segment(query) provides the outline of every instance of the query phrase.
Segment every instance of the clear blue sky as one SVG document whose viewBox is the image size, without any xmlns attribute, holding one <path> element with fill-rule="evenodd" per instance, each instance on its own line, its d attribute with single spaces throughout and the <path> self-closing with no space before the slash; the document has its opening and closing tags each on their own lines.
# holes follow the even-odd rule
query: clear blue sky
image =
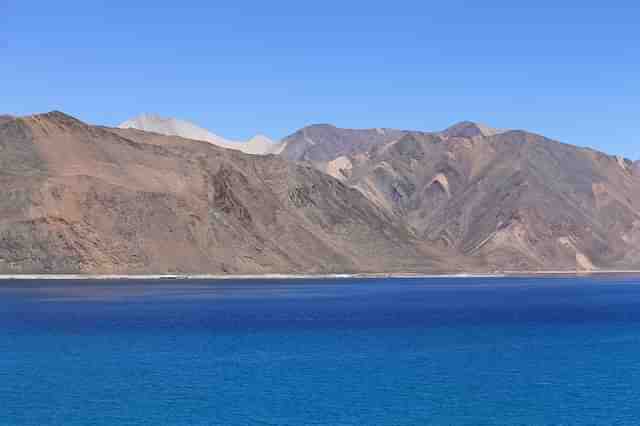
<svg viewBox="0 0 640 426">
<path fill-rule="evenodd" d="M 58 109 L 93 123 L 114 125 L 143 111 L 189 119 L 228 138 L 246 138 L 260 131 L 277 139 L 309 123 L 327 122 L 346 127 L 390 127 L 436 131 L 462 119 L 478 121 L 497 127 L 528 129 L 567 142 L 640 159 L 640 8 L 637 1 L 426 1 L 227 1 L 175 1 L 165 7 L 161 1 L 49 1 L 0 0 L 0 111 L 19 115 Z"/>
</svg>

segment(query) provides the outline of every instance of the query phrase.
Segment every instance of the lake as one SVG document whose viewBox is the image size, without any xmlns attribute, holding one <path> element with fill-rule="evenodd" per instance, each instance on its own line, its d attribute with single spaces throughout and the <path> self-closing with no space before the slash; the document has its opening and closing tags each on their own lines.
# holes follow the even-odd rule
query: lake
<svg viewBox="0 0 640 426">
<path fill-rule="evenodd" d="M 595 278 L 481 278 L 224 281 L 0 281 L 0 425 L 523 425 L 638 424 L 640 407 L 640 277 L 604 276 Z"/>
</svg>

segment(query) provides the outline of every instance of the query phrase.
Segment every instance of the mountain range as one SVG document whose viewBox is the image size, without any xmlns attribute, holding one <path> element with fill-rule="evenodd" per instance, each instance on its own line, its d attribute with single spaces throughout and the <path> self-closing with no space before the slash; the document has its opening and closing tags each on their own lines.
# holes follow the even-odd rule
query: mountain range
<svg viewBox="0 0 640 426">
<path fill-rule="evenodd" d="M 5 190 L 0 193 L 0 273 L 90 273 L 94 274 L 193 273 L 379 273 L 388 272 L 427 273 L 521 271 L 573 271 L 640 269 L 640 163 L 593 150 L 564 144 L 530 132 L 492 128 L 474 122 L 462 122 L 441 131 L 428 132 L 393 129 L 343 129 L 327 124 L 307 126 L 276 143 L 263 138 L 234 143 L 188 122 L 145 114 L 114 128 L 87 124 L 59 111 L 25 117 L 0 116 L 0 179 Z"/>
<path fill-rule="evenodd" d="M 382 136 L 373 144 L 336 144 L 336 132 L 345 135 L 353 132 L 323 126 L 304 129 L 288 139 L 290 146 L 305 146 L 304 150 L 294 154 L 358 190 L 382 210 L 404 222 L 419 239 L 433 247 L 452 249 L 461 256 L 480 260 L 492 269 L 505 270 L 623 269 L 640 267 L 640 180 L 638 163 L 592 150 L 560 143 L 526 131 L 496 130 L 475 123 L 463 122 L 439 132 L 406 131 L 386 139 Z M 317 146 L 333 146 L 331 151 L 318 152 Z M 313 133 L 313 146 L 304 138 Z M 372 130 L 364 130 L 359 135 L 371 134 Z M 285 148 L 284 155 L 292 152 Z"/>
</svg>

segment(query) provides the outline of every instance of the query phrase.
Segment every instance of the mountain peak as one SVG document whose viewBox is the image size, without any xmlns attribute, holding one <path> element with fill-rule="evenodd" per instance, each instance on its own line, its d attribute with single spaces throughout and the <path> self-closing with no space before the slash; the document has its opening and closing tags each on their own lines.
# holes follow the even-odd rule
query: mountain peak
<svg viewBox="0 0 640 426">
<path fill-rule="evenodd" d="M 278 144 L 268 137 L 262 134 L 258 134 L 253 137 L 243 144 L 242 151 L 252 154 L 261 155 L 269 154 L 274 153 L 278 150 L 280 144 Z"/>
<path fill-rule="evenodd" d="M 155 113 L 142 113 L 122 123 L 117 127 L 122 128 L 135 128 L 139 130 L 146 130 L 140 127 L 148 127 L 167 126 L 169 122 L 175 124 L 183 121 L 172 117 L 165 117 Z"/>
<path fill-rule="evenodd" d="M 263 134 L 257 134 L 251 138 L 248 142 L 266 142 L 273 143 L 273 140 L 265 135 Z"/>
<path fill-rule="evenodd" d="M 55 121 L 74 121 L 81 122 L 77 118 L 65 113 L 58 110 L 53 110 L 45 113 L 33 114 L 27 118 L 41 119 L 45 119 Z"/>
<path fill-rule="evenodd" d="M 480 123 L 469 121 L 462 121 L 449 127 L 442 132 L 445 136 L 452 137 L 458 137 L 469 138 L 479 136 L 485 136 L 483 137 L 491 136 L 505 132 L 502 130 L 495 129 Z"/>
<path fill-rule="evenodd" d="M 270 139 L 264 135 L 258 134 L 248 141 L 234 141 L 228 140 L 190 122 L 184 120 L 168 117 L 164 117 L 154 113 L 144 113 L 135 117 L 120 124 L 118 127 L 125 129 L 131 128 L 160 134 L 170 136 L 175 136 L 195 140 L 204 141 L 224 148 L 242 151 L 246 153 L 259 155 L 271 153 L 276 149 L 276 144 Z"/>
<path fill-rule="evenodd" d="M 158 114 L 152 113 L 144 113 L 135 117 L 120 124 L 118 127 L 125 129 L 131 128 L 149 132 L 152 132 L 169 136 L 176 136 L 196 140 L 204 141 L 221 146 L 226 147 L 230 142 L 215 134 L 188 121 L 183 120 L 170 117 L 164 117 Z"/>
<path fill-rule="evenodd" d="M 54 110 L 49 112 L 31 115 L 24 117 L 24 120 L 40 127 L 47 127 L 54 125 L 61 128 L 82 127 L 87 127 L 88 125 L 80 120 L 68 114 L 57 110 Z"/>
</svg>

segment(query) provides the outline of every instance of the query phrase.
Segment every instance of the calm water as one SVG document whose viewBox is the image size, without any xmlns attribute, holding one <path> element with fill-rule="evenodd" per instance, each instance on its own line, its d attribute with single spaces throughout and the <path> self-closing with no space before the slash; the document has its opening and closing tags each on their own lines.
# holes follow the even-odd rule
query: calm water
<svg viewBox="0 0 640 426">
<path fill-rule="evenodd" d="M 283 282 L 78 282 L 0 282 L 0 425 L 351 425 L 638 424 L 640 417 L 640 279 L 611 277 L 595 279 L 481 279 L 335 280 Z"/>
</svg>

